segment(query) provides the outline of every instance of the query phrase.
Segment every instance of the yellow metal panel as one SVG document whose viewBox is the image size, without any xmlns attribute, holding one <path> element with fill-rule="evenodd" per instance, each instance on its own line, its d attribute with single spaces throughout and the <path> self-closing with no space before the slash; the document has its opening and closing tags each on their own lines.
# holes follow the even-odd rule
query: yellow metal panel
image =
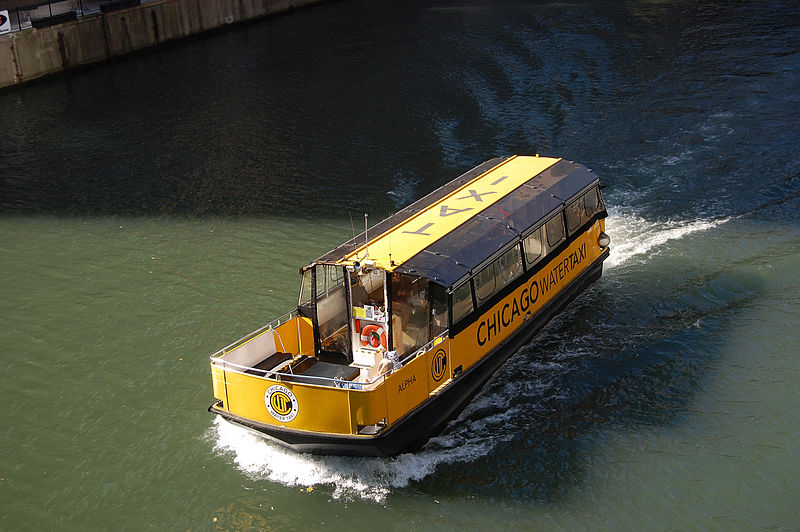
<svg viewBox="0 0 800 532">
<path fill-rule="evenodd" d="M 213 395 L 217 400 L 225 400 L 225 386 L 223 372 L 219 366 L 215 364 L 211 364 Z"/>
<path fill-rule="evenodd" d="M 512 157 L 491 170 L 479 176 L 428 207 L 424 210 L 369 242 L 367 246 L 369 257 L 381 268 L 388 270 L 395 269 L 390 263 L 389 256 L 395 265 L 400 265 L 434 242 L 464 223 L 524 183 L 548 168 L 560 160 L 556 158 L 534 157 Z M 343 262 L 361 261 L 365 259 L 365 246 L 346 256 Z"/>
<path fill-rule="evenodd" d="M 450 355 L 450 340 L 446 339 L 439 343 L 426 353 L 427 361 L 427 367 L 428 389 L 430 393 L 446 382 L 452 377 L 452 371 L 453 367 Z"/>
<path fill-rule="evenodd" d="M 298 316 L 296 319 L 297 326 L 299 331 L 299 339 L 298 354 L 314 355 L 314 348 L 315 350 L 313 331 L 313 325 L 311 319 Z"/>
<path fill-rule="evenodd" d="M 229 412 L 245 418 L 267 424 L 305 430 L 345 434 L 351 433 L 351 419 L 348 398 L 349 391 L 345 389 L 307 385 L 261 378 L 256 376 L 226 371 Z M 295 418 L 287 422 L 282 422 L 272 416 L 267 409 L 265 395 L 269 386 L 279 385 L 291 390 L 297 401 L 298 410 Z"/>
<path fill-rule="evenodd" d="M 275 346 L 280 351 L 294 354 L 298 353 L 300 344 L 298 340 L 298 321 L 302 319 L 301 317 L 296 317 L 282 324 L 275 329 Z"/>
<path fill-rule="evenodd" d="M 385 381 L 388 421 L 392 423 L 409 412 L 428 397 L 426 357 L 421 355 L 387 377 Z"/>
<path fill-rule="evenodd" d="M 386 388 L 385 384 L 381 384 L 376 389 L 365 391 L 358 391 L 354 390 L 350 391 L 350 407 L 353 414 L 354 425 L 373 425 L 387 417 L 387 405 L 385 392 Z"/>
</svg>

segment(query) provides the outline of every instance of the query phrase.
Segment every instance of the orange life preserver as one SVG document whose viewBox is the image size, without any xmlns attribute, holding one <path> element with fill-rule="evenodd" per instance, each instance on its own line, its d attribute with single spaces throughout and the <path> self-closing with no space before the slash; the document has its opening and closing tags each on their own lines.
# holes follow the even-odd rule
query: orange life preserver
<svg viewBox="0 0 800 532">
<path fill-rule="evenodd" d="M 362 346 L 367 346 L 375 348 L 381 346 L 385 348 L 387 347 L 387 338 L 385 330 L 380 326 L 373 324 L 365 325 L 360 333 L 360 337 Z"/>
</svg>

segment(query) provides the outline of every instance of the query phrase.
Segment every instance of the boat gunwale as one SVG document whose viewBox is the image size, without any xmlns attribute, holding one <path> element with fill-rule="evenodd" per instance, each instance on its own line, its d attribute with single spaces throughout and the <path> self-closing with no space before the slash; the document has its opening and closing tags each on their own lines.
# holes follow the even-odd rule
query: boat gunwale
<svg viewBox="0 0 800 532">
<path fill-rule="evenodd" d="M 328 388 L 332 387 L 344 390 L 366 392 L 372 390 L 364 389 L 388 378 L 392 372 L 379 375 L 370 381 L 360 382 L 327 377 L 288 373 L 272 370 L 265 370 L 226 361 L 221 358 L 225 353 L 220 354 L 223 349 L 210 356 L 211 366 L 220 366 L 225 370 L 232 368 L 233 373 L 244 374 L 269 381 L 270 376 L 278 377 L 272 380 L 279 382 L 288 382 L 293 384 L 318 386 L 317 384 L 306 382 L 294 383 L 290 380 L 283 380 L 279 377 L 293 376 L 318 381 L 330 382 L 333 386 L 319 385 Z M 449 329 L 444 331 L 427 343 L 398 360 L 399 366 L 391 371 L 397 370 L 409 363 L 416 358 L 425 354 L 442 341 L 449 335 Z M 269 332 L 268 324 L 245 336 L 239 340 L 248 339 L 238 346 L 236 341 L 230 346 L 237 345 L 234 349 L 240 347 L 258 336 L 257 332 Z M 296 310 L 284 315 L 284 317 L 296 312 Z"/>
<path fill-rule="evenodd" d="M 212 364 L 223 356 L 240 347 L 264 333 L 270 330 L 275 331 L 280 326 L 299 316 L 299 309 L 296 308 L 273 320 L 233 342 L 227 346 L 215 352 L 209 357 Z M 224 361 L 228 364 L 235 365 L 235 363 Z"/>
</svg>

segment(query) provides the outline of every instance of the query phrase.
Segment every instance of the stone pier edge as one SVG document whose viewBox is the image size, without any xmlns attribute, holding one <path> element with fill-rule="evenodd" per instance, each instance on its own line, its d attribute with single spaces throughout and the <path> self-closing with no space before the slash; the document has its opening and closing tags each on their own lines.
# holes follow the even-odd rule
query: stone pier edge
<svg viewBox="0 0 800 532">
<path fill-rule="evenodd" d="M 18 86 L 24 83 L 150 48 L 169 42 L 268 16 L 286 12 L 309 5 L 319 3 L 324 0 L 154 0 L 135 7 L 104 13 L 100 12 L 65 23 L 38 29 L 32 28 L 0 36 L 0 89 Z"/>
</svg>

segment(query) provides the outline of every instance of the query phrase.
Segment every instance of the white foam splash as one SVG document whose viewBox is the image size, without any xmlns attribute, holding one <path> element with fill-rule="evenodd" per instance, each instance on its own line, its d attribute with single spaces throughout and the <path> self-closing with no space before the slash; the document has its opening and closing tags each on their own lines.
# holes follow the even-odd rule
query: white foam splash
<svg viewBox="0 0 800 532">
<path fill-rule="evenodd" d="M 333 486 L 333 499 L 356 497 L 382 503 L 394 488 L 406 487 L 410 481 L 420 480 L 432 473 L 439 464 L 470 461 L 488 453 L 493 445 L 485 440 L 471 441 L 467 436 L 474 427 L 466 426 L 452 434 L 435 438 L 421 451 L 392 458 L 369 458 L 309 455 L 296 453 L 271 442 L 218 416 L 214 422 L 215 450 L 222 452 L 231 452 L 238 468 L 255 479 L 263 479 L 289 486 L 304 488 L 323 485 Z"/>
<path fill-rule="evenodd" d="M 604 265 L 608 268 L 615 267 L 635 257 L 644 256 L 644 260 L 649 257 L 652 251 L 669 241 L 679 239 L 696 232 L 708 230 L 727 222 L 729 218 L 686 221 L 669 220 L 665 221 L 649 221 L 633 214 L 616 214 L 612 213 L 606 221 L 606 231 L 612 238 L 612 253 Z"/>
</svg>

